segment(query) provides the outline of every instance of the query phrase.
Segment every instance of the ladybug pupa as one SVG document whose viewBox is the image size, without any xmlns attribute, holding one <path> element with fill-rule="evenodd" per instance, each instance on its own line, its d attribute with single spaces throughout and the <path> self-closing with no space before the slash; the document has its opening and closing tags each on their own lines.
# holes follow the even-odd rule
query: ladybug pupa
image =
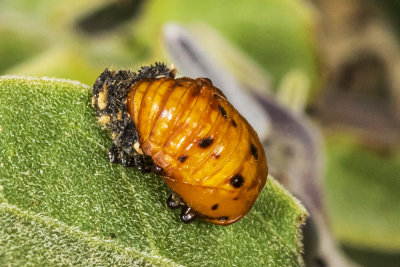
<svg viewBox="0 0 400 267">
<path fill-rule="evenodd" d="M 213 86 L 212 82 L 206 78 L 175 78 L 176 70 L 168 68 L 163 64 L 157 63 L 153 66 L 142 67 L 137 73 L 129 71 L 111 71 L 107 69 L 99 76 L 94 85 L 92 102 L 99 123 L 110 131 L 113 141 L 108 153 L 110 162 L 121 164 L 126 167 L 135 167 L 144 172 L 151 172 L 159 174 L 173 192 L 167 201 L 167 206 L 171 208 L 183 207 L 180 217 L 183 222 L 188 223 L 198 216 L 211 223 L 222 225 L 228 225 L 235 222 L 247 214 L 256 200 L 266 182 L 268 171 L 265 153 L 256 132 L 229 102 L 221 90 Z"/>
</svg>

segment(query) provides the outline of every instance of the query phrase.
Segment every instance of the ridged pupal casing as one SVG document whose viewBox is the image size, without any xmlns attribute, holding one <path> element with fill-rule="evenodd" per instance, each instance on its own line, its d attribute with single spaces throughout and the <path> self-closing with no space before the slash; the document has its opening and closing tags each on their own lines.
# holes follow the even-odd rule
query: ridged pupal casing
<svg viewBox="0 0 400 267">
<path fill-rule="evenodd" d="M 213 223 L 225 225 L 233 223 L 247 214 L 256 200 L 266 182 L 268 171 L 265 153 L 256 132 L 249 124 L 227 100 L 221 91 L 212 85 L 211 81 L 205 78 L 192 79 L 188 78 L 157 78 L 155 79 L 142 79 L 134 83 L 128 94 L 127 101 L 127 109 L 135 125 L 138 135 L 140 148 L 143 153 L 151 157 L 156 165 L 160 166 L 163 170 L 162 178 L 174 192 L 180 196 L 186 204 L 195 210 L 207 220 Z"/>
</svg>

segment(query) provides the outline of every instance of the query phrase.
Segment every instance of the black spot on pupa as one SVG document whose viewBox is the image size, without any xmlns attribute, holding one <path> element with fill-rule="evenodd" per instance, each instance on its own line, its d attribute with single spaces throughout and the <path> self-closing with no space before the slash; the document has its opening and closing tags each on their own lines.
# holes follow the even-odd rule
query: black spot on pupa
<svg viewBox="0 0 400 267">
<path fill-rule="evenodd" d="M 244 179 L 241 174 L 237 174 L 233 176 L 230 180 L 231 185 L 236 188 L 240 188 L 244 183 Z"/>
<path fill-rule="evenodd" d="M 240 197 L 236 197 L 232 200 L 238 200 L 239 198 Z"/>
<path fill-rule="evenodd" d="M 218 209 L 219 204 L 214 204 L 216 205 L 213 205 L 211 209 L 214 210 Z"/>
<path fill-rule="evenodd" d="M 237 125 L 236 123 L 235 120 L 232 119 L 231 122 L 232 124 L 236 129 Z"/>
<path fill-rule="evenodd" d="M 256 161 L 258 158 L 258 152 L 256 147 L 252 142 L 250 145 L 251 154 L 255 157 Z"/>
<path fill-rule="evenodd" d="M 218 105 L 218 109 L 219 109 L 222 115 L 226 120 L 227 118 L 227 114 L 225 109 L 220 105 Z"/>
<path fill-rule="evenodd" d="M 198 142 L 198 146 L 202 148 L 206 148 L 210 146 L 213 142 L 213 140 L 210 136 L 209 138 L 205 138 L 201 139 L 199 143 Z"/>
<path fill-rule="evenodd" d="M 227 216 L 222 216 L 218 218 L 218 220 L 223 221 L 225 221 L 229 219 L 229 217 Z"/>
<path fill-rule="evenodd" d="M 188 157 L 189 156 L 181 156 L 177 159 L 182 163 L 184 163 Z"/>
<path fill-rule="evenodd" d="M 220 157 L 220 155 L 218 154 L 216 154 L 213 156 L 215 159 L 219 159 Z"/>
</svg>

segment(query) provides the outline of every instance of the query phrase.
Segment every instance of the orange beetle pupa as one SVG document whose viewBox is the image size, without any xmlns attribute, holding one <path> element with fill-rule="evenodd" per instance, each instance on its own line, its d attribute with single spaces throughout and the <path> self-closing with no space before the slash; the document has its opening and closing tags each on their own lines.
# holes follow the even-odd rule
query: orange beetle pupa
<svg viewBox="0 0 400 267">
<path fill-rule="evenodd" d="M 113 142 L 109 151 L 109 160 L 114 163 L 120 163 L 125 166 L 134 166 L 144 172 L 151 171 L 160 175 L 173 192 L 167 201 L 169 208 L 183 207 L 181 214 L 181 220 L 186 223 L 191 221 L 198 215 L 207 221 L 216 224 L 227 225 L 235 222 L 247 214 L 256 200 L 266 182 L 268 170 L 265 154 L 256 132 L 229 102 L 221 91 L 212 85 L 208 78 L 174 78 L 175 71 L 167 69 L 164 64 L 156 64 L 155 66 L 143 67 L 137 74 L 129 71 L 110 71 L 106 69 L 95 82 L 93 89 L 93 104 L 99 122 L 111 131 Z"/>
</svg>

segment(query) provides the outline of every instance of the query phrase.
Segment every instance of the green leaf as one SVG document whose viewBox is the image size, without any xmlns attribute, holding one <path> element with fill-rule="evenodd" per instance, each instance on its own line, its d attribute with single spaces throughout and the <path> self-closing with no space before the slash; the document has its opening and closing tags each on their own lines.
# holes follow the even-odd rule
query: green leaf
<svg viewBox="0 0 400 267">
<path fill-rule="evenodd" d="M 187 225 L 180 223 L 178 216 L 179 212 L 167 209 L 165 203 L 170 191 L 158 176 L 151 174 L 142 174 L 134 168 L 126 168 L 108 163 L 107 152 L 110 141 L 108 133 L 97 125 L 94 112 L 90 105 L 91 93 L 89 87 L 78 82 L 41 78 L 1 77 L 0 85 L 0 265 L 20 265 L 27 263 L 42 265 L 124 265 L 205 266 L 209 265 L 228 266 L 302 266 L 299 228 L 307 215 L 305 209 L 271 177 L 251 212 L 239 222 L 226 227 L 209 224 L 199 220 Z"/>
<path fill-rule="evenodd" d="M 47 45 L 44 36 L 36 30 L 32 30 L 31 28 L 27 29 L 26 25 L 15 25 L 15 23 L 11 23 L 7 20 L 2 18 L 0 22 L 0 73 L 3 74 L 5 73 L 7 69 L 35 55 L 45 49 Z"/>
<path fill-rule="evenodd" d="M 62 46 L 49 49 L 32 59 L 21 63 L 11 69 L 7 70 L 6 74 L 36 76 L 43 76 L 60 78 L 75 79 L 87 83 L 94 83 L 96 75 L 105 68 L 102 66 L 94 66 L 87 56 L 81 56 L 82 50 L 73 45 L 66 47 Z"/>
<path fill-rule="evenodd" d="M 270 73 L 273 84 L 277 85 L 286 74 L 294 70 L 303 71 L 315 86 L 319 78 L 318 65 L 315 52 L 314 36 L 315 16 L 310 8 L 303 1 L 293 0 L 274 0 L 270 1 L 260 0 L 243 1 L 239 0 L 224 0 L 216 1 L 210 0 L 192 1 L 189 6 L 185 0 L 152 0 L 146 5 L 137 25 L 134 29 L 134 35 L 137 39 L 144 40 L 149 44 L 155 44 L 161 28 L 164 23 L 173 21 L 185 24 L 198 23 L 206 23 L 216 30 L 264 67 Z"/>
<path fill-rule="evenodd" d="M 357 136 L 341 132 L 328 137 L 327 144 L 328 159 L 326 187 L 326 197 L 328 211 L 332 218 L 333 229 L 337 237 L 343 242 L 353 246 L 385 251 L 400 252 L 400 230 L 399 226 L 400 216 L 400 181 L 399 177 L 400 169 L 400 152 L 392 155 L 379 154 L 359 145 L 359 140 Z"/>
</svg>

